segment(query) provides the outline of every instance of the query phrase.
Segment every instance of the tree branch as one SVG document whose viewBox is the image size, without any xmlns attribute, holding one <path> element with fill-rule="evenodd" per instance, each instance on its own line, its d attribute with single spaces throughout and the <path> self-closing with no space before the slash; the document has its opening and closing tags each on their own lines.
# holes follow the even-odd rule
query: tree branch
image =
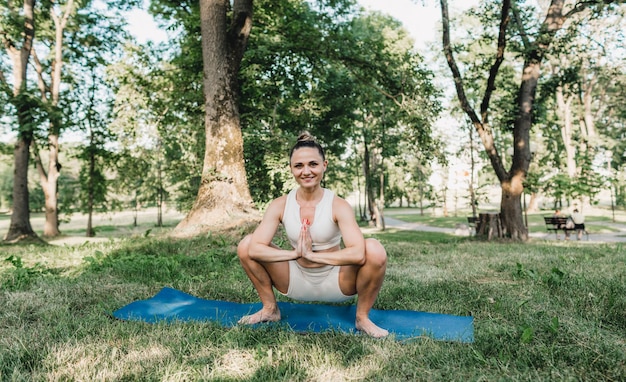
<svg viewBox="0 0 626 382">
<path fill-rule="evenodd" d="M 33 59 L 35 70 L 37 74 L 37 79 L 38 87 L 40 91 L 42 100 L 47 102 L 47 96 L 46 96 L 48 88 L 43 77 L 43 67 L 39 59 L 35 49 L 32 49 L 31 55 Z"/>
<path fill-rule="evenodd" d="M 497 43 L 497 50 L 495 60 L 489 71 L 489 76 L 487 81 L 487 85 L 480 109 L 481 117 L 484 123 L 488 123 L 488 112 L 490 100 L 494 90 L 495 90 L 495 80 L 499 71 L 499 69 L 504 59 L 504 55 L 506 47 L 506 32 L 510 19 L 509 12 L 511 5 L 511 0 L 504 0 L 502 4 L 498 38 Z"/>
<path fill-rule="evenodd" d="M 516 26 L 517 26 L 518 32 L 522 40 L 523 45 L 525 50 L 526 50 L 530 49 L 531 45 L 530 41 L 523 25 L 518 8 L 516 4 L 512 4 L 511 8 Z"/>
<path fill-rule="evenodd" d="M 564 16 L 566 19 L 577 13 L 581 12 L 595 5 L 607 5 L 615 3 L 625 3 L 625 0 L 591 0 L 589 1 L 578 1 L 571 10 L 567 12 Z"/>
<path fill-rule="evenodd" d="M 442 16 L 443 36 L 443 48 L 445 56 L 452 73 L 456 90 L 460 104 L 463 110 L 468 116 L 474 125 L 482 125 L 480 120 L 469 103 L 464 89 L 462 77 L 459 70 L 453 55 L 450 37 L 449 14 L 447 1 L 440 0 Z"/>
<path fill-rule="evenodd" d="M 496 175 L 500 181 L 505 180 L 508 176 L 498 152 L 494 144 L 493 137 L 487 121 L 479 119 L 475 112 L 470 105 L 465 92 L 461 74 L 456 63 L 452 50 L 450 36 L 449 14 L 448 9 L 447 0 L 440 0 L 442 17 L 443 41 L 443 48 L 445 56 L 452 73 L 459 101 L 464 112 L 467 114 L 479 135 Z M 492 89 L 486 94 L 481 105 L 481 113 L 486 120 L 489 104 L 489 99 Z M 491 67 L 488 85 L 494 87 L 495 77 L 499 68 L 499 63 L 497 62 Z M 505 43 L 500 40 L 506 38 L 505 34 L 500 33 L 498 44 L 498 57 L 503 56 Z M 504 2 L 510 5 L 510 0 L 505 0 Z M 501 21 L 501 33 L 503 28 L 506 29 L 506 26 L 503 27 Z"/>
</svg>

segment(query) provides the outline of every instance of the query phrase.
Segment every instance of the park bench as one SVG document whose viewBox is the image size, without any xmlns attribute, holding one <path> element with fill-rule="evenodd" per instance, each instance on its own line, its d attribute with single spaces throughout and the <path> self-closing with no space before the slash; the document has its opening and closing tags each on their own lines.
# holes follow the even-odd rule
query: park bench
<svg viewBox="0 0 626 382">
<path fill-rule="evenodd" d="M 552 216 L 550 217 L 544 217 L 544 221 L 546 226 L 546 231 L 554 231 L 557 239 L 558 239 L 558 231 L 563 231 L 565 235 L 567 232 L 574 231 L 578 230 L 575 228 L 566 228 L 566 224 L 569 217 L 556 217 Z M 583 230 L 586 236 L 588 241 L 588 232 L 585 230 Z"/>
</svg>

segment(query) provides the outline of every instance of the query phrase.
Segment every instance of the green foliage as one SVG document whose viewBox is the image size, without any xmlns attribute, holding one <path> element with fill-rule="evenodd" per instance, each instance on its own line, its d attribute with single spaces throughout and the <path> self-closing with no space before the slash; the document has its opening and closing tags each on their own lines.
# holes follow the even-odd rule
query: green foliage
<svg viewBox="0 0 626 382">
<path fill-rule="evenodd" d="M 319 138 L 335 161 L 327 173 L 326 182 L 348 192 L 353 189 L 352 162 L 358 153 L 351 151 L 352 157 L 345 156 L 347 145 L 358 139 L 362 128 L 376 130 L 375 139 L 367 142 L 383 150 L 385 156 L 397 156 L 416 147 L 430 148 L 436 147 L 430 135 L 430 126 L 439 109 L 436 99 L 438 94 L 431 82 L 432 74 L 422 67 L 422 59 L 412 49 L 410 40 L 398 22 L 381 15 L 366 15 L 359 13 L 353 1 L 341 1 L 310 3 L 303 1 L 263 1 L 255 3 L 254 24 L 240 70 L 240 112 L 244 142 L 244 154 L 249 186 L 254 200 L 261 205 L 293 186 L 286 167 L 286 155 L 297 134 L 306 129 Z M 135 84 L 137 78 L 142 78 L 141 87 L 156 90 L 146 94 L 151 101 L 145 105 L 154 111 L 177 110 L 163 115 L 162 124 L 167 127 L 159 131 L 168 162 L 168 173 L 181 195 L 180 204 L 189 205 L 195 194 L 204 151 L 203 116 L 201 93 L 202 67 L 201 45 L 197 43 L 199 32 L 197 4 L 153 1 L 150 10 L 170 26 L 182 31 L 174 42 L 176 53 L 167 60 L 167 64 L 137 75 L 136 65 L 128 68 L 136 74 L 126 80 Z M 167 86 L 171 91 L 171 96 L 155 93 Z M 372 123 L 361 127 L 365 112 Z M 386 127 L 384 133 L 374 127 L 383 123 Z"/>
<path fill-rule="evenodd" d="M 32 266 L 24 266 L 22 258 L 12 255 L 4 259 L 5 263 L 9 263 L 14 267 L 5 272 L 0 273 L 0 284 L 3 289 L 13 291 L 25 289 L 29 287 L 37 280 L 44 276 L 55 273 L 40 263 L 36 263 Z"/>
<path fill-rule="evenodd" d="M 151 239 L 138 241 L 138 245 L 132 246 L 106 255 L 100 251 L 96 251 L 93 256 L 85 258 L 89 270 L 95 272 L 105 272 L 112 277 L 118 278 L 127 282 L 137 282 L 146 284 L 159 285 L 185 286 L 191 283 L 201 283 L 213 279 L 230 275 L 236 270 L 239 263 L 237 257 L 233 255 L 226 239 L 222 237 L 194 242 L 163 241 Z M 202 248 L 193 248 L 196 244 Z"/>
</svg>

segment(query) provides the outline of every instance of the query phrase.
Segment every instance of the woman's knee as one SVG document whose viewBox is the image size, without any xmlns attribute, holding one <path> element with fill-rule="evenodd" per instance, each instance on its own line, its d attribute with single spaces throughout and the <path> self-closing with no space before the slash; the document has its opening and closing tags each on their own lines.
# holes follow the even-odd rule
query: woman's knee
<svg viewBox="0 0 626 382">
<path fill-rule="evenodd" d="M 387 254 L 385 249 L 381 243 L 377 240 L 372 238 L 367 238 L 365 242 L 366 262 L 371 262 L 376 264 L 380 266 L 384 266 L 387 261 Z"/>
<path fill-rule="evenodd" d="M 246 235 L 239 243 L 237 247 L 237 253 L 239 258 L 241 259 L 245 258 L 249 258 L 249 250 L 251 238 L 251 235 Z"/>
</svg>

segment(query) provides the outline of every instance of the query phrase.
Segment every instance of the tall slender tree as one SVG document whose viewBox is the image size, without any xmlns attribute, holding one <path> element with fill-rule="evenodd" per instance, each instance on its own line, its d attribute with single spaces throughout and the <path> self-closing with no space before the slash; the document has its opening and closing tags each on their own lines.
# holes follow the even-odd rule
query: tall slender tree
<svg viewBox="0 0 626 382">
<path fill-rule="evenodd" d="M 0 36 L 4 48 L 11 59 L 12 67 L 12 86 L 8 78 L 0 70 L 0 80 L 3 90 L 12 92 L 9 98 L 17 116 L 17 129 L 18 133 L 14 151 L 13 205 L 10 226 L 4 240 L 11 242 L 26 238 L 37 238 L 30 222 L 30 216 L 28 182 L 28 166 L 30 154 L 30 147 L 34 137 L 34 119 L 30 109 L 34 104 L 32 97 L 28 95 L 27 80 L 27 67 L 35 38 L 35 21 L 34 17 L 35 5 L 35 0 L 24 0 L 21 10 L 13 8 L 11 2 L 7 3 L 2 16 L 6 19 L 0 25 Z M 4 28 L 10 25 L 20 26 L 10 30 Z"/>
<path fill-rule="evenodd" d="M 47 166 L 45 165 L 38 147 L 37 140 L 33 140 L 36 167 L 39 174 L 44 195 L 45 205 L 45 219 L 43 235 L 49 237 L 56 237 L 59 233 L 58 203 L 57 199 L 58 191 L 58 180 L 61 168 L 59 161 L 59 138 L 62 128 L 62 119 L 57 110 L 60 101 L 61 91 L 61 75 L 65 61 L 63 55 L 64 39 L 70 16 L 75 13 L 77 4 L 73 0 L 69 0 L 62 4 L 52 2 L 41 4 L 48 7 L 44 12 L 48 14 L 53 23 L 51 53 L 52 58 L 48 66 L 50 71 L 46 74 L 46 68 L 37 55 L 37 49 L 32 50 L 34 65 L 37 75 L 37 81 L 42 101 L 47 105 L 50 112 L 47 140 L 48 157 Z M 49 82 L 45 79 L 49 73 Z"/>
</svg>

